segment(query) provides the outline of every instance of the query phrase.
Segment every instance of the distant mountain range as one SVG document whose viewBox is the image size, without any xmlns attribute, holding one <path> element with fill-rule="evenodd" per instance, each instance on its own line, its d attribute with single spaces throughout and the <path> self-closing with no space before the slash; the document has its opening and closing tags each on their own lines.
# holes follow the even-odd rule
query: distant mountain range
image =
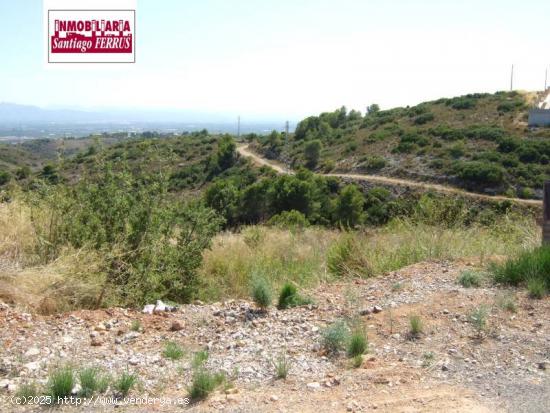
<svg viewBox="0 0 550 413">
<path fill-rule="evenodd" d="M 204 112 L 185 110 L 164 110 L 124 109 L 102 110 L 47 109 L 34 106 L 3 102 L 0 106 L 0 136 L 54 137 L 59 136 L 82 136 L 91 133 L 121 131 L 132 131 L 155 130 L 161 132 L 191 131 L 205 128 L 213 132 L 237 133 L 237 115 Z M 281 131 L 284 127 L 284 120 L 248 120 L 244 116 L 241 121 L 241 133 L 247 133 L 251 132 L 262 133 L 275 129 Z"/>
</svg>

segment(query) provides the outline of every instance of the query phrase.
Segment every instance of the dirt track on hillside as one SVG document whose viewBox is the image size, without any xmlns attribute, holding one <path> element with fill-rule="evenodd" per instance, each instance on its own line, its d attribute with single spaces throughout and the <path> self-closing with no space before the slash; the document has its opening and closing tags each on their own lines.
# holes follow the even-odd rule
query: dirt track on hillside
<svg viewBox="0 0 550 413">
<path fill-rule="evenodd" d="M 500 196 L 492 196 L 470 192 L 457 188 L 438 184 L 421 182 L 405 179 L 388 177 L 377 175 L 360 174 L 338 173 L 331 173 L 327 174 L 322 174 L 323 176 L 354 180 L 357 181 L 366 181 L 395 186 L 418 188 L 435 191 L 440 193 L 453 194 L 481 200 L 496 201 L 509 201 L 530 206 L 542 206 L 542 201 L 536 200 L 530 200 Z M 286 174 L 293 174 L 294 172 L 281 164 L 271 160 L 268 160 L 253 152 L 248 147 L 248 145 L 241 145 L 237 147 L 238 153 L 243 156 L 252 159 L 256 164 L 270 167 L 279 173 Z"/>
</svg>

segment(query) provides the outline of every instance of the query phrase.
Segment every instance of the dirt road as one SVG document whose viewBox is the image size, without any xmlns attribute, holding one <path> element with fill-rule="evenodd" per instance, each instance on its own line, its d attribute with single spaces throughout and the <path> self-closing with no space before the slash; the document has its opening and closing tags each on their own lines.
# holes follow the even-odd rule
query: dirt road
<svg viewBox="0 0 550 413">
<path fill-rule="evenodd" d="M 359 181 L 368 181 L 388 185 L 418 188 L 435 191 L 441 193 L 460 195 L 481 200 L 498 201 L 509 201 L 525 205 L 534 206 L 542 206 L 542 201 L 536 200 L 530 200 L 500 196 L 492 196 L 470 192 L 457 188 L 438 184 L 421 182 L 398 178 L 394 178 L 377 175 L 362 174 L 330 173 L 321 175 L 329 177 L 334 177 Z M 249 158 L 258 165 L 267 166 L 282 174 L 293 174 L 294 172 L 277 162 L 263 158 L 249 149 L 247 145 L 241 145 L 237 147 L 238 154 Z"/>
</svg>

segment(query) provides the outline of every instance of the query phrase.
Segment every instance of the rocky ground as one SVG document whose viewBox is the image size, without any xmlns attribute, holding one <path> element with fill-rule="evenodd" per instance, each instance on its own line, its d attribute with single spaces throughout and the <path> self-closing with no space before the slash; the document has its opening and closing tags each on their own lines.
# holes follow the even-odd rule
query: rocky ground
<svg viewBox="0 0 550 413">
<path fill-rule="evenodd" d="M 221 410 L 233 412 L 330 412 L 345 411 L 410 412 L 452 411 L 461 412 L 550 412 L 550 319 L 550 299 L 530 300 L 522 290 L 498 289 L 488 284 L 480 288 L 464 288 L 455 282 L 460 272 L 469 266 L 468 262 L 430 262 L 417 264 L 378 278 L 329 284 L 307 292 L 316 301 L 313 305 L 285 310 L 271 309 L 263 315 L 249 301 L 228 301 L 223 303 L 186 305 L 174 311 L 150 314 L 124 309 L 81 311 L 50 317 L 40 317 L 22 313 L 5 305 L 0 307 L 0 411 L 43 411 L 43 406 L 14 406 L 9 400 L 22 383 L 34 380 L 44 384 L 52 368 L 69 363 L 77 367 L 98 366 L 114 375 L 128 370 L 138 375 L 139 383 L 130 395 L 137 397 L 185 398 L 192 374 L 192 353 L 206 348 L 210 355 L 205 367 L 213 371 L 224 370 L 231 384 L 215 391 L 204 401 L 176 407 L 158 402 L 147 406 L 129 405 L 116 407 L 118 411 L 141 412 L 186 410 L 200 412 Z M 369 351 L 360 367 L 354 368 L 344 354 L 334 356 L 326 353 L 321 346 L 321 332 L 329 323 L 341 319 L 357 319 L 365 325 L 369 341 Z M 276 380 L 272 361 L 284 353 L 292 362 L 287 380 Z M 479 333 L 469 320 L 469 312 L 481 306 L 488 309 L 487 328 Z M 173 362 L 162 355 L 167 341 L 178 342 L 187 352 L 182 359 Z M 409 337 L 409 317 L 413 314 L 420 316 L 424 325 L 423 333 L 416 340 Z M 112 403 L 85 407 L 54 407 L 59 411 L 113 411 Z M 515 302 L 516 312 L 506 309 L 502 302 Z M 141 324 L 140 332 L 131 330 L 137 319 Z"/>
</svg>

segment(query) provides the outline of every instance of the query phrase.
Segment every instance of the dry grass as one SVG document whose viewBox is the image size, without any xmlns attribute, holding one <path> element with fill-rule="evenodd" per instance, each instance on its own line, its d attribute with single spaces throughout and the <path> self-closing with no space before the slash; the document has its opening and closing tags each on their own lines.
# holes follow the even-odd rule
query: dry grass
<svg viewBox="0 0 550 413">
<path fill-rule="evenodd" d="M 36 252 L 38 240 L 30 219 L 31 211 L 22 201 L 0 204 L 0 300 L 17 305 L 27 311 L 43 313 L 47 314 L 77 308 L 92 307 L 100 293 L 103 280 L 101 269 L 102 260 L 98 254 L 87 251 L 68 249 L 63 250 L 57 259 L 46 264 L 40 264 L 40 258 Z"/>
<path fill-rule="evenodd" d="M 456 259 L 464 257 L 477 257 L 478 263 L 483 266 L 492 255 L 513 256 L 540 243 L 540 231 L 533 220 L 516 216 L 502 219 L 493 227 L 446 228 L 403 220 L 396 220 L 380 229 L 349 233 L 313 227 L 295 231 L 259 226 L 245 228 L 239 233 L 222 233 L 215 237 L 212 249 L 204 252 L 204 260 L 199 275 L 202 283 L 199 299 L 208 300 L 249 297 L 252 279 L 263 278 L 277 291 L 287 281 L 301 287 L 309 288 L 338 277 L 369 276 L 382 274 L 417 262 L 434 259 Z M 104 268 L 105 254 L 86 250 L 63 249 L 55 260 L 40 265 L 40 256 L 36 253 L 39 243 L 30 221 L 30 211 L 21 201 L 0 205 L 0 300 L 16 304 L 31 312 L 50 313 L 78 308 L 93 308 L 100 297 L 105 280 Z M 339 244 L 344 251 L 352 244 L 354 253 L 329 258 L 339 268 L 350 269 L 334 275 L 327 272 L 327 257 Z M 108 296 L 103 298 L 103 305 L 109 305 L 114 301 Z M 110 294 L 117 294 L 110 289 Z"/>
<path fill-rule="evenodd" d="M 292 281 L 304 286 L 312 286 L 328 279 L 325 267 L 326 252 L 332 242 L 339 237 L 339 233 L 335 231 L 313 228 L 295 232 L 281 229 L 264 227 L 249 227 L 238 233 L 224 233 L 217 236 L 214 240 L 212 249 L 204 253 L 204 260 L 200 276 L 204 284 L 203 299 L 217 299 L 227 297 L 248 297 L 250 290 L 250 280 L 259 276 L 269 279 L 276 290 L 287 281 Z"/>
<path fill-rule="evenodd" d="M 211 300 L 233 297 L 246 297 L 249 292 L 249 282 L 255 276 L 265 277 L 277 288 L 287 281 L 291 281 L 301 286 L 310 287 L 339 276 L 374 276 L 425 260 L 442 259 L 452 260 L 467 257 L 479 265 L 485 265 L 491 257 L 496 255 L 513 256 L 540 243 L 539 228 L 532 219 L 517 217 L 503 217 L 495 227 L 474 226 L 466 228 L 448 228 L 401 220 L 396 220 L 385 227 L 367 232 L 342 233 L 338 231 L 318 228 L 308 228 L 296 233 L 279 229 L 263 227 L 250 227 L 239 233 L 223 233 L 215 239 L 212 250 L 205 252 L 201 275 L 204 286 L 202 299 Z M 331 256 L 331 264 L 347 270 L 332 275 L 327 272 L 327 253 L 343 242 L 344 250 L 352 239 L 353 251 L 349 254 L 340 254 L 342 262 L 334 262 Z"/>
<path fill-rule="evenodd" d="M 18 305 L 28 311 L 48 314 L 80 308 L 94 308 L 101 291 L 104 280 L 101 270 L 101 258 L 93 253 L 81 251 L 68 250 L 63 252 L 58 259 L 45 265 L 31 266 L 15 270 L 5 271 L 0 274 L 0 300 Z"/>
<path fill-rule="evenodd" d="M 0 270 L 17 269 L 22 268 L 36 260 L 33 251 L 36 245 L 36 235 L 32 226 L 30 216 L 30 210 L 24 203 L 17 201 L 7 203 L 0 203 Z"/>
</svg>

